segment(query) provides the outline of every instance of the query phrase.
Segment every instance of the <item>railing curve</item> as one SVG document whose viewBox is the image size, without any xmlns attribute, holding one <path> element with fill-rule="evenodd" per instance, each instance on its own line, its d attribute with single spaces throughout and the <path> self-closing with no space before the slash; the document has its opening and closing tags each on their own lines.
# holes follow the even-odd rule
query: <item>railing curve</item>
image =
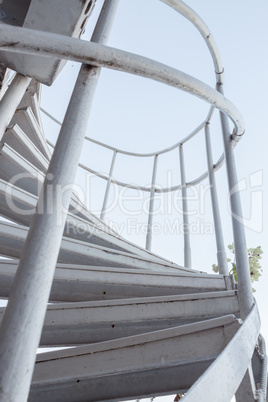
<svg viewBox="0 0 268 402">
<path fill-rule="evenodd" d="M 225 371 L 230 369 L 226 361 L 231 361 L 235 368 L 239 360 L 234 349 L 239 348 L 240 357 L 244 354 L 243 367 L 239 369 L 239 376 L 235 370 L 230 390 L 226 391 L 225 397 L 230 396 L 238 387 L 248 366 L 259 332 L 259 321 L 257 317 L 256 307 L 252 308 L 253 303 L 246 245 L 239 192 L 232 193 L 232 190 L 238 183 L 232 145 L 239 140 L 244 132 L 243 120 L 238 110 L 223 94 L 223 69 L 215 42 L 207 26 L 193 10 L 180 0 L 160 0 L 183 15 L 194 24 L 204 38 L 212 56 L 216 77 L 216 89 L 185 73 L 161 63 L 124 51 L 106 46 L 101 43 L 87 42 L 50 33 L 4 25 L 0 25 L 0 46 L 1 50 L 53 57 L 75 61 L 88 65 L 107 68 L 125 72 L 152 79 L 159 82 L 187 92 L 202 99 L 211 105 L 209 115 L 201 125 L 183 140 L 169 148 L 149 154 L 136 154 L 109 146 L 89 138 L 87 140 L 110 149 L 114 154 L 109 176 L 104 176 L 96 172 L 99 176 L 107 180 L 106 196 L 109 191 L 108 187 L 114 180 L 112 176 L 113 167 L 117 153 L 123 153 L 129 156 L 148 157 L 154 157 L 154 165 L 151 187 L 143 191 L 150 191 L 150 203 L 153 209 L 154 194 L 158 191 L 156 184 L 156 175 L 157 161 L 160 154 L 168 152 L 176 148 L 180 150 L 181 176 L 181 184 L 172 188 L 172 192 L 179 188 L 183 194 L 183 216 L 187 227 L 187 187 L 198 184 L 208 176 L 211 186 L 211 195 L 216 232 L 219 265 L 221 273 L 227 274 L 224 263 L 225 259 L 214 174 L 214 171 L 222 165 L 223 156 L 214 165 L 211 156 L 209 125 L 213 108 L 217 108 L 220 112 L 224 144 L 226 164 L 230 195 L 233 231 L 236 255 L 238 284 L 238 291 L 240 303 L 241 317 L 244 322 L 241 328 L 220 357 L 188 395 L 185 400 L 197 400 L 191 396 L 198 392 L 198 398 L 208 390 L 207 386 L 213 390 L 213 398 L 219 401 L 222 394 L 221 388 L 211 384 L 211 374 L 214 382 L 219 366 L 225 366 Z M 205 173 L 191 182 L 187 182 L 185 173 L 183 145 L 202 129 L 205 131 L 208 169 Z M 189 233 L 186 229 L 185 235 L 185 266 L 190 267 L 191 263 Z M 147 247 L 150 248 L 151 241 L 150 228 L 152 224 L 152 213 L 149 214 L 147 241 Z M 49 291 L 53 277 L 52 272 L 46 287 Z M 229 129 L 229 116 L 234 126 L 233 132 Z M 81 74 L 87 77 L 87 73 L 82 66 Z M 128 183 L 116 183 L 128 187 Z M 53 161 L 57 165 L 56 156 Z M 31 234 L 35 230 L 33 225 Z M 171 190 L 166 188 L 163 192 Z M 82 166 L 90 171 L 88 167 Z M 20 272 L 24 272 L 22 267 Z M 202 391 L 200 395 L 200 386 Z"/>
</svg>

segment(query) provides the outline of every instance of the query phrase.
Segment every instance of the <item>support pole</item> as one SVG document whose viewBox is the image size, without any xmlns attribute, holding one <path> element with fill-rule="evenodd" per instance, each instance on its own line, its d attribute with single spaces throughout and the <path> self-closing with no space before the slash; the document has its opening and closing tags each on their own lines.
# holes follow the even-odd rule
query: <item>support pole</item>
<svg viewBox="0 0 268 402">
<path fill-rule="evenodd" d="M 246 241 L 245 234 L 240 196 L 238 189 L 238 181 L 233 146 L 231 139 L 231 134 L 227 115 L 221 111 L 220 113 L 225 152 L 225 156 L 229 190 L 230 207 L 231 207 L 234 242 L 236 263 L 237 273 L 239 302 L 240 304 L 241 318 L 244 320 L 247 316 L 252 308 L 253 302 L 252 288 L 251 283 Z M 218 85 L 218 91 L 223 94 L 223 90 L 221 85 Z"/>
<path fill-rule="evenodd" d="M 112 160 L 110 169 L 109 176 L 107 183 L 104 199 L 101 213 L 100 218 L 101 219 L 103 220 L 105 216 L 106 212 L 107 203 L 109 195 L 111 183 L 112 178 L 113 174 L 114 166 L 116 158 L 117 152 L 118 151 L 114 151 Z"/>
<path fill-rule="evenodd" d="M 223 236 L 222 229 L 220 213 L 218 200 L 216 183 L 214 169 L 212 151 L 210 133 L 209 123 L 207 122 L 205 126 L 205 133 L 206 147 L 207 159 L 208 171 L 210 187 L 210 191 L 212 207 L 214 221 L 215 233 L 217 249 L 217 256 L 219 271 L 220 274 L 227 275 L 229 274 Z"/>
<path fill-rule="evenodd" d="M 158 155 L 155 155 L 154 160 L 153 170 L 151 187 L 150 196 L 149 212 L 148 217 L 147 233 L 146 238 L 146 249 L 150 251 L 151 251 L 152 235 L 153 216 L 153 212 L 155 193 L 155 185 L 157 169 Z"/>
<path fill-rule="evenodd" d="M 39 342 L 58 255 L 74 181 L 85 134 L 93 97 L 99 75 L 101 69 L 82 64 L 78 77 L 66 114 L 53 155 L 37 206 L 37 213 L 33 218 L 15 280 L 12 288 L 9 302 L 3 320 L 0 333 L 0 402 L 26 402 L 34 368 L 36 352 Z M 116 8 L 118 0 L 106 0 L 99 18 L 92 40 L 96 40 L 100 43 L 104 43 L 108 35 Z M 41 210 L 45 211 L 41 214 L 37 214 Z"/>
<path fill-rule="evenodd" d="M 17 109 L 31 81 L 31 78 L 22 75 L 17 73 L 13 79 L 9 87 L 0 102 L 0 117 L 1 115 L 0 124 L 0 141 L 1 141 L 7 128 Z"/>
<path fill-rule="evenodd" d="M 185 167 L 184 158 L 183 145 L 181 144 L 179 148 L 180 156 L 180 163 L 181 177 L 182 195 L 183 217 L 183 223 L 184 245 L 184 266 L 190 268 L 191 268 L 191 258 L 190 235 L 189 216 L 188 209 L 187 192 Z"/>
</svg>

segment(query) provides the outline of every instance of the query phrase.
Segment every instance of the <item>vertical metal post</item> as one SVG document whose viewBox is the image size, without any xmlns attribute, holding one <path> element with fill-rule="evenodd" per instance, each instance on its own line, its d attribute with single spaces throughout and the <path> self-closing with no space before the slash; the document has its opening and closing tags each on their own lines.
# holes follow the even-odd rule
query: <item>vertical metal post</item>
<svg viewBox="0 0 268 402">
<path fill-rule="evenodd" d="M 222 229 L 220 213 L 218 200 L 216 183 L 214 169 L 212 152 L 210 134 L 209 123 L 207 122 L 205 126 L 205 133 L 206 147 L 207 159 L 208 171 L 210 187 L 210 191 L 212 207 L 214 221 L 215 233 L 217 248 L 217 257 L 219 270 L 219 274 L 228 275 L 228 268 L 223 236 Z"/>
<path fill-rule="evenodd" d="M 146 249 L 150 251 L 151 250 L 152 236 L 153 215 L 154 200 L 155 194 L 155 185 L 157 169 L 158 155 L 155 155 L 154 160 L 153 170 L 151 187 L 150 196 L 149 210 L 148 219 L 147 231 L 146 240 Z"/>
<path fill-rule="evenodd" d="M 241 317 L 244 320 L 249 313 L 253 304 L 253 299 L 251 282 L 250 277 L 249 265 L 243 220 L 242 208 L 241 205 L 240 194 L 237 187 L 238 186 L 238 182 L 233 146 L 231 139 L 231 133 L 227 116 L 222 111 L 220 114 L 225 152 L 226 165 L 229 189 L 229 194 L 232 217 L 233 234 L 234 238 L 235 254 L 237 271 L 238 289 L 238 293 L 240 305 Z M 218 85 L 218 91 L 223 94 L 223 90 L 221 85 Z"/>
<path fill-rule="evenodd" d="M 0 117 L 1 115 L 0 124 L 0 142 L 2 139 L 6 129 L 10 122 L 24 95 L 26 90 L 31 82 L 31 78 L 22 75 L 17 73 L 13 79 L 9 87 L 0 102 Z"/>
<path fill-rule="evenodd" d="M 113 175 L 114 166 L 116 158 L 117 152 L 118 151 L 114 151 L 112 160 L 110 169 L 109 176 L 107 183 L 104 199 L 101 213 L 100 218 L 101 219 L 103 220 L 105 216 L 106 212 L 106 208 L 109 195 L 110 188 L 111 184 L 111 180 Z"/>
<path fill-rule="evenodd" d="M 80 154 L 82 148 L 91 106 L 92 100 L 98 79 L 100 69 L 82 64 L 78 77 L 64 120 L 48 171 L 37 206 L 37 212 L 33 218 L 17 273 L 11 292 L 10 299 L 2 323 L 0 334 L 0 401 L 26 402 L 35 362 L 35 357 L 40 338 L 47 305 L 67 213 Z M 93 40 L 103 43 L 108 35 L 115 12 L 118 0 L 106 0 L 99 18 L 96 31 L 93 35 Z M 39 210 L 45 212 L 38 214 Z"/>
<path fill-rule="evenodd" d="M 181 181 L 182 191 L 182 195 L 183 217 L 183 222 L 184 244 L 184 263 L 185 267 L 191 268 L 191 258 L 190 235 L 189 217 L 188 208 L 187 194 L 186 179 L 185 166 L 184 159 L 183 144 L 181 144 L 179 148 L 180 158 Z"/>
</svg>

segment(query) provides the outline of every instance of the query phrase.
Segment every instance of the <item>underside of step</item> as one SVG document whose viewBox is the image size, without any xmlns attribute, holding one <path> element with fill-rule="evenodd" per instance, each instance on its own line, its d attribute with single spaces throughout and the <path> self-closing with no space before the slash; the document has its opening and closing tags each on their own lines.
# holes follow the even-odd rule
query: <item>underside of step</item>
<svg viewBox="0 0 268 402">
<path fill-rule="evenodd" d="M 28 402 L 48 402 L 116 401 L 160 395 L 183 393 L 189 390 L 207 370 L 213 366 L 243 327 L 243 313 L 233 275 L 208 274 L 197 267 L 193 269 L 170 261 L 125 239 L 100 219 L 73 193 L 65 214 L 59 214 L 53 223 L 63 229 L 59 252 L 51 266 L 55 270 L 49 298 L 44 299 L 43 317 L 46 311 L 40 342 L 41 353 L 37 354 Z M 43 183 L 50 180 L 47 172 L 53 157 L 43 129 L 40 113 L 40 83 L 32 78 L 27 90 L 17 104 L 17 110 L 7 126 L 0 145 L 0 299 L 12 298 L 12 289 L 16 288 L 27 244 L 33 239 L 27 236 L 38 215 L 44 213 L 43 209 L 45 204 L 48 212 L 53 197 L 43 200 Z M 46 71 L 42 65 L 42 81 L 52 83 L 62 61 L 47 57 L 46 64 L 54 71 Z M 83 19 L 92 11 L 95 1 L 85 0 L 78 7 L 78 17 Z M 256 348 L 253 354 L 253 369 L 256 382 L 261 380 L 260 369 L 261 365 Z M 55 32 L 68 29 L 69 35 L 77 35 L 83 27 L 79 18 L 79 26 L 59 26 Z M 31 60 L 41 60 L 36 56 L 19 55 L 26 64 Z M 10 307 L 0 307 L 0 323 L 5 323 L 4 314 Z M 41 19 L 45 26 L 44 31 L 49 30 L 49 20 Z M 0 77 L 3 92 L 6 88 L 5 80 Z M 47 270 L 45 259 L 39 263 Z M 30 76 L 39 77 L 39 69 Z M 57 347 L 55 351 L 47 351 L 47 347 Z M 48 2 L 53 9 L 58 3 Z M 12 51 L 10 55 L 13 64 L 15 57 Z M 187 184 L 181 178 L 181 188 Z M 18 70 L 22 72 L 25 66 L 18 66 Z M 249 363 L 246 374 L 251 375 Z M 37 67 L 30 64 L 30 72 Z M 48 6 L 39 1 L 37 6 Z M 107 189 L 112 176 L 111 171 Z M 6 1 L 4 7 L 9 8 Z M 29 296 L 24 292 L 25 299 Z"/>
<path fill-rule="evenodd" d="M 64 400 L 69 402 L 86 400 L 92 401 L 119 400 L 128 397 L 140 397 L 140 395 L 151 395 L 155 393 L 175 393 L 187 390 L 224 348 L 239 327 L 239 323 L 232 314 L 224 317 L 153 332 L 105 342 L 38 355 L 37 359 L 29 401 L 55 401 Z"/>
</svg>

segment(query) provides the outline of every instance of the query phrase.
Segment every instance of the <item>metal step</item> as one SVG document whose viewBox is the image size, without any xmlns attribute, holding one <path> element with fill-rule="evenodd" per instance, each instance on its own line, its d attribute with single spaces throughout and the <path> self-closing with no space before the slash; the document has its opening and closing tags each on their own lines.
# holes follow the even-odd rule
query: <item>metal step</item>
<svg viewBox="0 0 268 402">
<path fill-rule="evenodd" d="M 73 214 L 69 213 L 67 217 L 64 233 L 65 236 L 100 246 L 108 247 L 113 249 L 125 251 L 147 257 L 149 254 L 154 260 L 164 261 L 164 259 L 147 252 L 147 251 L 136 246 L 109 231 L 105 225 L 95 225 L 91 222 Z M 14 221 L 14 222 L 29 226 L 32 218 L 35 213 L 35 209 L 37 202 L 37 197 L 27 192 L 0 179 L 0 214 L 5 217 Z"/>
<path fill-rule="evenodd" d="M 67 217 L 64 233 L 65 236 L 100 246 L 108 247 L 113 249 L 125 251 L 129 253 L 132 253 L 158 261 L 167 263 L 176 267 L 177 265 L 153 254 L 144 249 L 139 247 L 120 237 L 108 229 L 105 225 L 101 224 L 97 226 L 91 222 L 69 213 Z M 0 214 L 6 218 L 12 220 L 17 223 L 29 226 L 33 215 L 35 212 L 35 208 L 37 201 L 37 197 L 27 192 L 0 179 Z"/>
<path fill-rule="evenodd" d="M 174 270 L 171 272 L 162 271 L 154 272 L 145 270 L 113 268 L 109 267 L 94 267 L 86 265 L 78 265 L 62 264 L 58 263 L 56 267 L 53 283 L 50 296 L 50 301 L 75 302 L 119 299 L 173 295 L 177 295 L 232 290 L 232 277 L 212 274 L 197 274 L 181 273 Z M 18 266 L 18 260 L 5 260 L 0 260 L 0 297 L 4 298 L 8 298 L 13 280 Z"/>
<path fill-rule="evenodd" d="M 59 253 L 58 262 L 65 263 L 76 264 L 127 268 L 146 269 L 154 271 L 162 271 L 164 270 L 174 272 L 200 272 L 158 261 L 153 260 L 148 257 L 143 257 L 105 247 L 101 247 L 96 245 L 64 237 L 63 236 Z M 7 222 L 0 222 L 0 254 L 12 258 L 20 258 L 22 254 L 23 249 L 28 232 L 28 228 L 24 226 L 12 224 Z"/>
<path fill-rule="evenodd" d="M 4 180 L 0 179 L 0 212 L 1 216 L 23 225 L 29 226 L 32 216 L 35 211 L 35 207 L 37 202 L 37 197 L 30 193 L 14 185 L 12 185 Z M 1 156 L 0 159 L 1 162 Z"/>
<path fill-rule="evenodd" d="M 14 184 L 22 189 L 35 195 L 39 194 L 41 190 L 44 178 L 44 174 L 41 172 L 33 165 L 20 155 L 12 148 L 9 145 L 5 144 L 2 147 L 0 154 L 0 177 L 7 182 Z"/>
<path fill-rule="evenodd" d="M 19 154 L 25 158 L 29 162 L 44 173 L 46 173 L 49 164 L 47 159 L 44 156 L 32 142 L 19 126 L 16 124 L 8 129 L 5 134 L 3 138 L 3 143 L 7 144 Z"/>
<path fill-rule="evenodd" d="M 130 337 L 41 354 L 37 357 L 30 394 L 29 401 L 66 401 L 64 402 L 119 400 L 130 399 L 145 396 L 181 392 L 187 390 L 222 351 L 239 327 L 239 321 L 232 315 L 223 317 Z"/>
<path fill-rule="evenodd" d="M 58 303 L 48 306 L 40 344 L 44 346 L 55 346 L 85 344 L 100 342 L 173 327 L 230 314 L 239 315 L 238 297 L 235 291 L 228 291 L 174 296 L 146 297 L 131 299 L 76 303 Z M 4 314 L 5 308 L 0 308 L 0 323 Z"/>
<path fill-rule="evenodd" d="M 0 192 L 1 200 L 0 207 L 1 209 L 0 213 L 4 216 L 16 222 L 29 226 L 31 221 L 38 198 L 37 196 L 21 188 L 2 179 L 0 179 Z M 93 225 L 97 227 L 99 231 L 103 231 L 106 233 L 111 233 L 115 237 L 120 238 L 120 236 L 111 229 L 93 214 L 89 212 L 77 198 L 75 194 L 73 194 L 70 209 L 72 214 L 83 219 Z M 29 209 L 33 212 L 28 213 Z M 18 207 L 14 209 L 14 205 Z M 40 181 L 40 188 L 42 183 Z M 139 249 L 138 245 L 136 249 Z M 1 156 L 0 161 L 1 163 Z"/>
<path fill-rule="evenodd" d="M 18 109 L 26 109 L 27 107 L 31 108 L 35 118 L 41 130 L 41 132 L 43 132 L 42 119 L 41 120 L 40 109 L 40 83 L 33 79 L 32 80 L 26 91 L 20 104 L 19 103 Z M 44 135 L 43 133 L 43 137 L 45 137 Z"/>
<path fill-rule="evenodd" d="M 44 138 L 42 130 L 39 125 L 30 106 L 22 109 L 17 110 L 11 121 L 11 125 L 18 124 L 20 128 L 24 131 L 32 142 L 49 161 L 51 157 L 51 153 L 49 149 L 45 138 Z"/>
</svg>

